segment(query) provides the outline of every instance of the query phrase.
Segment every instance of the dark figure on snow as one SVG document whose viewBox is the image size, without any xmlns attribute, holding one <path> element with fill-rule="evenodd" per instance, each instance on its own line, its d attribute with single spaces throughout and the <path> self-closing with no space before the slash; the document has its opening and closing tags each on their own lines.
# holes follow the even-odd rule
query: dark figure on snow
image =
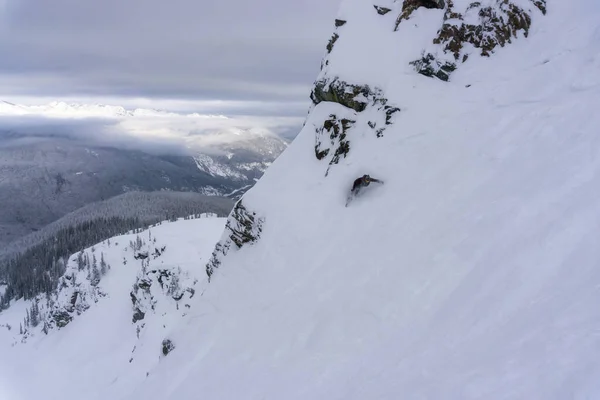
<svg viewBox="0 0 600 400">
<path fill-rule="evenodd" d="M 358 178 L 354 181 L 353 186 L 351 190 L 352 195 L 356 195 L 364 188 L 368 186 L 371 182 L 382 183 L 383 183 L 383 181 L 373 178 L 368 175 L 362 175 L 364 176 Z"/>
</svg>

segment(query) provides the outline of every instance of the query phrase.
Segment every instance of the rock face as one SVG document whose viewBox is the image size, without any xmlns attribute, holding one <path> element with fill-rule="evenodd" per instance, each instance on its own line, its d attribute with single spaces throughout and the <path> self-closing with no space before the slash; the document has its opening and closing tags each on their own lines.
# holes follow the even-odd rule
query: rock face
<svg viewBox="0 0 600 400">
<path fill-rule="evenodd" d="M 339 119 L 335 114 L 331 114 L 329 118 L 325 121 L 323 126 L 319 131 L 317 137 L 317 143 L 315 147 L 316 158 L 320 160 L 329 154 L 331 148 L 336 147 L 335 153 L 331 163 L 336 163 L 339 161 L 339 157 L 346 154 L 349 150 L 349 144 L 345 137 L 347 132 L 355 122 L 355 121 L 345 118 Z"/>
<path fill-rule="evenodd" d="M 338 103 L 359 112 L 364 111 L 367 107 L 369 98 L 373 98 L 377 96 L 379 91 L 371 89 L 368 85 L 355 85 L 335 78 L 331 80 L 322 79 L 316 82 L 310 96 L 314 106 L 323 101 L 328 101 Z"/>
<path fill-rule="evenodd" d="M 484 6 L 479 2 L 472 2 L 463 11 L 456 8 L 453 0 L 449 0 L 444 16 L 442 25 L 433 41 L 434 50 L 423 54 L 421 58 L 411 63 L 420 74 L 445 81 L 449 80 L 450 74 L 462 63 L 466 62 L 470 55 L 477 52 L 482 56 L 490 57 L 498 46 L 503 47 L 522 35 L 527 38 L 532 22 L 532 14 L 536 9 L 542 13 L 546 14 L 546 5 L 545 0 L 530 0 L 532 7 L 528 9 L 523 9 L 510 0 L 496 0 L 495 4 Z M 400 17 L 398 24 L 403 21 Z"/>
<path fill-rule="evenodd" d="M 221 239 L 217 244 L 210 260 L 206 266 L 206 272 L 210 280 L 215 269 L 219 268 L 221 262 L 221 258 L 227 255 L 233 243 L 236 249 L 240 249 L 247 244 L 252 244 L 259 241 L 265 219 L 258 216 L 256 212 L 248 210 L 240 199 L 234 208 L 227 221 L 223 235 Z"/>
<path fill-rule="evenodd" d="M 390 9 L 390 8 L 374 5 L 375 10 L 376 10 L 379 15 L 385 15 L 393 10 Z"/>
<path fill-rule="evenodd" d="M 164 339 L 162 343 L 162 352 L 163 356 L 167 356 L 171 351 L 175 349 L 175 345 L 173 343 L 170 339 Z"/>
<path fill-rule="evenodd" d="M 446 6 L 444 0 L 405 0 L 403 4 L 402 11 L 396 22 L 396 29 L 401 22 L 406 19 L 410 18 L 410 15 L 417 9 L 421 7 L 431 9 L 435 8 L 438 9 L 442 9 Z"/>
<path fill-rule="evenodd" d="M 137 277 L 130 295 L 133 313 L 132 322 L 135 323 L 144 319 L 147 314 L 155 312 L 157 303 L 160 301 L 164 303 L 173 301 L 176 303 L 175 308 L 179 308 L 179 303 L 191 299 L 195 293 L 193 286 L 196 282 L 190 280 L 188 275 L 183 273 L 180 267 L 174 267 L 152 268 L 144 262 L 142 262 L 142 268 Z"/>
<path fill-rule="evenodd" d="M 339 163 L 341 159 L 346 157 L 351 150 L 351 141 L 350 136 L 354 128 L 358 127 L 362 130 L 371 130 L 377 138 L 382 137 L 386 128 L 393 123 L 393 115 L 400 111 L 399 107 L 389 105 L 381 89 L 372 87 L 368 85 L 359 85 L 346 82 L 336 77 L 330 78 L 326 76 L 316 82 L 311 95 L 313 106 L 317 106 L 324 102 L 335 103 L 341 106 L 339 113 L 326 115 L 314 122 L 315 128 L 315 155 L 318 160 L 326 160 L 328 164 L 326 176 L 332 166 Z"/>
</svg>

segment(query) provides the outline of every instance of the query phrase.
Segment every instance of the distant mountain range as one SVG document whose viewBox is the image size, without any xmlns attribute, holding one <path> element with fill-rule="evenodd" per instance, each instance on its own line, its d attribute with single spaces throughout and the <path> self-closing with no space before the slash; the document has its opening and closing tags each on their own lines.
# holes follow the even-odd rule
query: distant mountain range
<svg viewBox="0 0 600 400">
<path fill-rule="evenodd" d="M 0 221 L 0 248 L 18 238 L 40 229 L 65 215 L 90 203 L 105 200 L 129 191 L 185 191 L 214 196 L 225 196 L 235 200 L 248 190 L 287 146 L 286 142 L 270 132 L 255 128 L 241 128 L 233 126 L 190 135 L 208 144 L 206 153 L 200 148 L 190 148 L 182 152 L 161 152 L 160 146 L 145 148 L 143 135 L 130 140 L 122 147 L 101 142 L 102 133 L 88 133 L 102 127 L 84 122 L 79 136 L 79 125 L 44 125 L 44 121 L 57 120 L 69 121 L 97 117 L 103 120 L 151 120 L 147 125 L 135 125 L 136 129 L 152 126 L 152 120 L 160 121 L 168 127 L 169 121 L 212 119 L 229 119 L 223 116 L 192 114 L 178 114 L 165 111 L 145 109 L 128 110 L 118 106 L 75 104 L 55 102 L 42 106 L 26 106 L 0 101 Z M 41 117 L 39 126 L 25 128 L 28 116 Z M 183 130 L 188 125 L 177 125 L 176 129 Z"/>
</svg>

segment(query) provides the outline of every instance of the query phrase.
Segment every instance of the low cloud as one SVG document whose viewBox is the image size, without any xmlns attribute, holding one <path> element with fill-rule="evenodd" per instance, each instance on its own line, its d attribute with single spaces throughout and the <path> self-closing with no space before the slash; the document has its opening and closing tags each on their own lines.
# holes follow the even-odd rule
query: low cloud
<svg viewBox="0 0 600 400">
<path fill-rule="evenodd" d="M 145 151 L 153 154 L 170 155 L 190 155 L 200 153 L 218 153 L 223 145 L 230 144 L 248 139 L 256 135 L 276 136 L 289 141 L 300 128 L 303 119 L 296 117 L 279 117 L 239 116 L 231 117 L 204 115 L 171 114 L 163 116 L 131 116 L 119 118 L 97 117 L 70 117 L 30 115 L 0 116 L 0 147 L 15 146 L 30 142 L 58 138 L 72 140 L 91 145 Z"/>
<path fill-rule="evenodd" d="M 308 0 L 297 2 L 274 0 L 247 1 L 237 0 L 227 2 L 183 0 L 128 0 L 78 1 L 0 0 L 0 81 L 1 95 L 44 96 L 57 98 L 65 96 L 97 96 L 198 99 L 249 100 L 292 102 L 305 100 L 318 72 L 326 44 L 334 29 L 333 22 L 340 0 Z"/>
</svg>

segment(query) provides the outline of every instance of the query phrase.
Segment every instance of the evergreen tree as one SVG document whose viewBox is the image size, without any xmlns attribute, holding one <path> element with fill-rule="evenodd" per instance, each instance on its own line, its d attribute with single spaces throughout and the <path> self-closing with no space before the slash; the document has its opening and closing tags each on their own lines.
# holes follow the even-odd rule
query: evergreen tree
<svg viewBox="0 0 600 400">
<path fill-rule="evenodd" d="M 29 311 L 30 320 L 30 324 L 33 328 L 37 327 L 40 321 L 39 318 L 39 309 L 36 300 L 32 305 L 30 313 Z"/>
<path fill-rule="evenodd" d="M 83 250 L 82 250 L 78 253 L 77 258 L 77 266 L 79 271 L 82 271 L 85 267 L 84 259 L 83 254 Z"/>
<path fill-rule="evenodd" d="M 106 274 L 107 270 L 107 265 L 104 258 L 104 254 L 102 251 L 101 255 L 100 268 L 100 273 L 103 277 Z"/>
<path fill-rule="evenodd" d="M 91 277 L 90 281 L 92 286 L 96 286 L 99 284 L 101 277 L 100 272 L 98 268 L 97 261 L 95 255 L 93 255 L 92 268 L 91 273 Z"/>
<path fill-rule="evenodd" d="M 40 294 L 50 294 L 56 290 L 66 267 L 65 261 L 76 253 L 75 262 L 79 271 L 87 270 L 92 275 L 90 256 L 84 249 L 118 235 L 134 232 L 140 233 L 149 225 L 161 226 L 165 216 L 170 220 L 211 209 L 219 209 L 221 216 L 226 216 L 230 210 L 230 205 L 210 198 L 187 200 L 188 194 L 159 193 L 150 195 L 146 193 L 127 194 L 126 202 L 117 207 L 103 208 L 93 212 L 75 216 L 76 219 L 63 219 L 62 225 L 52 230 L 46 237 L 41 233 L 31 242 L 24 243 L 12 252 L 9 257 L 0 261 L 0 285 L 6 285 L 0 298 L 0 309 L 7 307 L 13 299 L 30 300 Z M 138 250 L 142 249 L 143 242 L 138 244 Z M 139 207 L 146 203 L 150 208 Z M 157 239 L 152 235 L 151 242 Z M 23 326 L 25 332 L 28 326 Z M 106 216 L 107 212 L 114 213 Z"/>
</svg>

